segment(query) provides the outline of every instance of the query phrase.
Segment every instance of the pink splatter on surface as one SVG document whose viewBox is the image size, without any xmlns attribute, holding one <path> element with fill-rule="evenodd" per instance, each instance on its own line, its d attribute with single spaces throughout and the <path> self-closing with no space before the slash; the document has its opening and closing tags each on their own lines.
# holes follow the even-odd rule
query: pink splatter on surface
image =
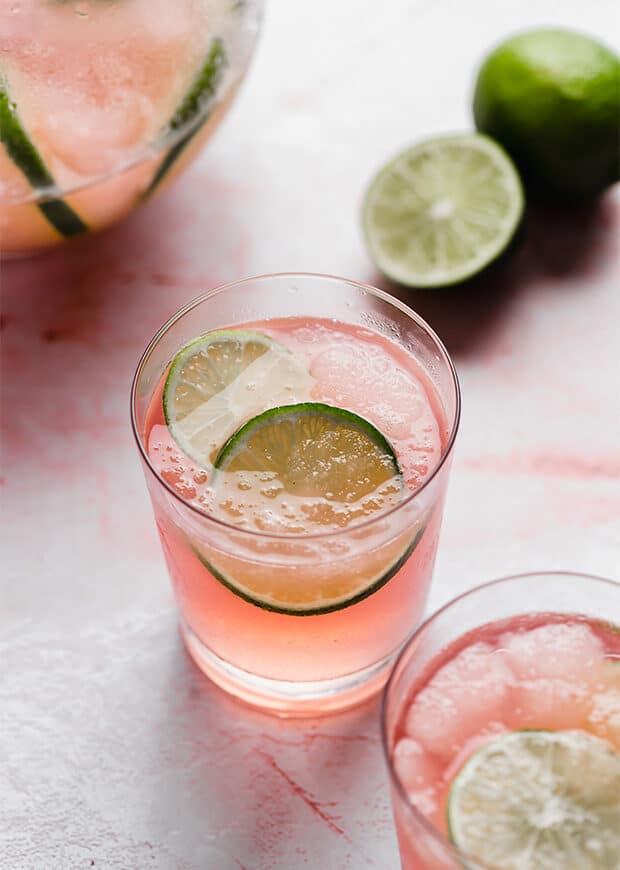
<svg viewBox="0 0 620 870">
<path fill-rule="evenodd" d="M 280 767 L 274 758 L 263 750 L 258 750 L 259 756 L 263 758 L 266 763 L 283 778 L 290 788 L 294 795 L 300 798 L 316 816 L 323 820 L 329 829 L 333 832 L 344 837 L 349 842 L 351 842 L 337 822 L 338 817 L 333 816 L 328 812 L 329 808 L 336 806 L 336 802 L 331 802 L 327 803 L 319 801 L 310 793 L 298 783 L 285 771 Z"/>
<path fill-rule="evenodd" d="M 466 288 L 431 294 L 394 288 L 373 272 L 358 229 L 358 207 L 369 176 L 390 153 L 431 132 L 469 126 L 468 83 L 482 54 L 506 33 L 539 22 L 518 3 L 420 4 L 394 0 L 388 13 L 354 2 L 297 4 L 273 1 L 250 78 L 218 135 L 198 163 L 164 195 L 109 232 L 31 260 L 0 263 L 2 581 L 0 591 L 0 707 L 3 717 L 3 865 L 15 870 L 128 870 L 366 870 L 397 870 L 398 856 L 379 741 L 377 704 L 322 721 L 280 722 L 236 704 L 207 682 L 185 656 L 175 628 L 175 612 L 128 419 L 129 387 L 139 356 L 155 330 L 186 301 L 210 287 L 253 273 L 306 269 L 345 275 L 382 286 L 416 309 L 440 333 L 455 361 L 463 388 L 463 413 L 431 597 L 431 609 L 478 582 L 521 571 L 556 567 L 620 577 L 620 418 L 618 352 L 620 313 L 620 202 L 617 189 L 589 207 L 531 210 L 523 245 L 510 262 Z M 589 6 L 571 0 L 563 5 L 562 24 L 609 38 L 615 20 L 611 3 Z M 436 76 L 437 63 L 450 55 L 452 75 Z"/>
<path fill-rule="evenodd" d="M 566 479 L 575 479 L 588 480 L 601 478 L 612 480 L 620 479 L 620 450 L 609 456 L 561 455 L 548 448 L 534 454 L 515 453 L 501 456 L 484 455 L 466 458 L 460 464 L 467 470 L 484 471 L 498 475 L 515 476 L 528 475 Z"/>
</svg>

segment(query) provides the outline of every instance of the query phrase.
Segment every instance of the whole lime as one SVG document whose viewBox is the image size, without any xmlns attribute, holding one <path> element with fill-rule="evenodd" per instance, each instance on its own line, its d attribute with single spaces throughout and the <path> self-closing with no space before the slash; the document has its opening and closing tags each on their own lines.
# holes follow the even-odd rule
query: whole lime
<svg viewBox="0 0 620 870">
<path fill-rule="evenodd" d="M 620 178 L 620 59 L 613 51 L 586 35 L 560 29 L 536 29 L 516 35 L 502 43 L 486 58 L 479 71 L 475 87 L 473 109 L 477 129 L 499 141 L 511 155 L 527 181 L 546 192 L 566 198 L 575 198 L 595 195 Z"/>
</svg>

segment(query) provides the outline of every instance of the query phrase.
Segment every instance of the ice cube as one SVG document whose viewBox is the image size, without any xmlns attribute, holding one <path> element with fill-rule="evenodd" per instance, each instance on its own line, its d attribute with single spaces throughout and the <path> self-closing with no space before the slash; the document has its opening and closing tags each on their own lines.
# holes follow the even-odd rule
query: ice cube
<svg viewBox="0 0 620 870">
<path fill-rule="evenodd" d="M 399 778 L 409 793 L 419 791 L 435 784 L 440 776 L 440 769 L 438 765 L 418 742 L 408 737 L 403 737 L 397 742 L 393 755 L 394 765 Z"/>
<path fill-rule="evenodd" d="M 425 688 L 416 696 L 406 718 L 405 726 L 407 734 L 439 758 L 447 760 L 475 735 L 483 731 L 494 729 L 505 722 L 511 699 L 511 685 L 514 678 L 501 653 L 488 644 L 476 643 L 465 649 L 440 669 Z"/>
<path fill-rule="evenodd" d="M 603 655 L 602 643 L 588 625 L 575 623 L 555 623 L 545 625 L 526 631 L 505 634 L 500 639 L 500 644 L 505 648 L 507 661 L 517 677 L 527 680 L 534 680 L 540 678 L 557 678 L 588 683 L 593 679 L 596 668 Z"/>
<path fill-rule="evenodd" d="M 588 720 L 590 728 L 598 735 L 610 741 L 620 750 L 620 688 L 611 686 L 605 690 L 596 693 L 592 701 L 592 708 Z M 620 663 L 614 666 L 620 670 Z"/>
<path fill-rule="evenodd" d="M 442 667 L 433 677 L 432 684 L 438 686 L 459 686 L 469 682 L 481 682 L 487 685 L 498 685 L 503 687 L 512 680 L 513 675 L 506 661 L 503 652 L 495 649 L 492 645 L 482 642 L 476 642 L 467 647 Z"/>
<path fill-rule="evenodd" d="M 513 728 L 530 728 L 556 730 L 582 728 L 586 726 L 592 703 L 591 694 L 582 683 L 559 679 L 541 678 L 540 679 L 519 681 L 513 692 L 514 704 L 510 723 Z"/>
</svg>

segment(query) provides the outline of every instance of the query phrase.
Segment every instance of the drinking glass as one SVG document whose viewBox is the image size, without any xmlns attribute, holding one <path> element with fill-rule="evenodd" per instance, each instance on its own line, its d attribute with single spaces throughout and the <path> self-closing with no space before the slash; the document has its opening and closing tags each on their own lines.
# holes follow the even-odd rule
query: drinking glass
<svg viewBox="0 0 620 870">
<path fill-rule="evenodd" d="M 230 106 L 249 65 L 259 28 L 263 0 L 130 0 L 126 2 L 23 0 L 18 3 L 4 3 L 0 9 L 0 32 L 2 36 L 2 69 L 0 75 L 0 254 L 13 257 L 23 256 L 112 224 L 165 188 L 198 154 Z"/>
<path fill-rule="evenodd" d="M 132 387 L 131 408 L 133 426 L 160 537 L 179 608 L 181 629 L 187 648 L 199 667 L 217 684 L 246 701 L 288 715 L 317 713 L 357 703 L 383 686 L 396 653 L 421 618 L 425 605 L 439 537 L 444 497 L 459 418 L 460 400 L 456 372 L 441 341 L 421 318 L 400 301 L 379 290 L 351 280 L 316 274 L 274 274 L 242 280 L 209 292 L 186 305 L 163 326 L 149 344 L 139 364 Z M 367 328 L 415 360 L 435 392 L 445 424 L 445 439 L 435 465 L 419 486 L 390 509 L 341 529 L 291 535 L 238 527 L 200 509 L 158 473 L 148 447 L 149 407 L 161 408 L 161 384 L 176 352 L 197 336 L 211 331 L 274 318 L 326 318 L 347 328 Z M 353 573 L 380 571 L 380 566 L 391 567 L 375 591 L 343 608 L 304 616 L 267 610 L 234 593 L 221 577 L 254 574 L 284 582 L 290 581 L 317 590 Z"/>
<path fill-rule="evenodd" d="M 392 802 L 403 870 L 461 870 L 465 867 L 475 870 L 495 870 L 458 850 L 444 834 L 412 802 L 394 764 L 393 751 L 407 706 L 414 690 L 425 686 L 435 658 L 442 659 L 442 650 L 466 634 L 472 632 L 471 643 L 475 643 L 477 632 L 494 621 L 506 621 L 505 632 L 522 623 L 523 617 L 534 615 L 551 616 L 558 620 L 574 615 L 607 624 L 608 619 L 620 618 L 620 583 L 596 577 L 565 572 L 542 572 L 504 578 L 474 588 L 445 605 L 421 625 L 401 651 L 384 691 L 382 709 L 382 742 L 389 773 Z M 484 718 L 484 703 L 479 685 L 477 691 L 481 714 Z M 478 672 L 477 679 L 482 683 L 483 677 Z M 461 718 L 461 732 L 466 727 Z M 533 722 L 532 727 L 542 727 Z"/>
</svg>

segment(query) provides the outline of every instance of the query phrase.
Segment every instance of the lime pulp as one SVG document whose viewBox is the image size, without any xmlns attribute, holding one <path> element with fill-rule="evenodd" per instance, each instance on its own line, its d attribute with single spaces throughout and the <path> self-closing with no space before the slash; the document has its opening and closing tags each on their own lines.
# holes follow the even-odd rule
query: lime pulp
<svg viewBox="0 0 620 870">
<path fill-rule="evenodd" d="M 473 754 L 454 779 L 449 794 L 447 810 L 449 834 L 455 845 L 472 859 L 503 870 L 591 870 L 620 866 L 620 755 L 604 740 L 581 731 L 535 731 L 521 730 L 491 739 Z"/>
<path fill-rule="evenodd" d="M 413 287 L 436 287 L 450 285 L 472 277 L 496 260 L 507 249 L 521 222 L 524 208 L 524 196 L 519 175 L 505 151 L 488 137 L 476 133 L 429 139 L 410 147 L 387 162 L 374 177 L 365 195 L 362 212 L 362 223 L 369 251 L 377 267 L 392 280 Z"/>
</svg>

